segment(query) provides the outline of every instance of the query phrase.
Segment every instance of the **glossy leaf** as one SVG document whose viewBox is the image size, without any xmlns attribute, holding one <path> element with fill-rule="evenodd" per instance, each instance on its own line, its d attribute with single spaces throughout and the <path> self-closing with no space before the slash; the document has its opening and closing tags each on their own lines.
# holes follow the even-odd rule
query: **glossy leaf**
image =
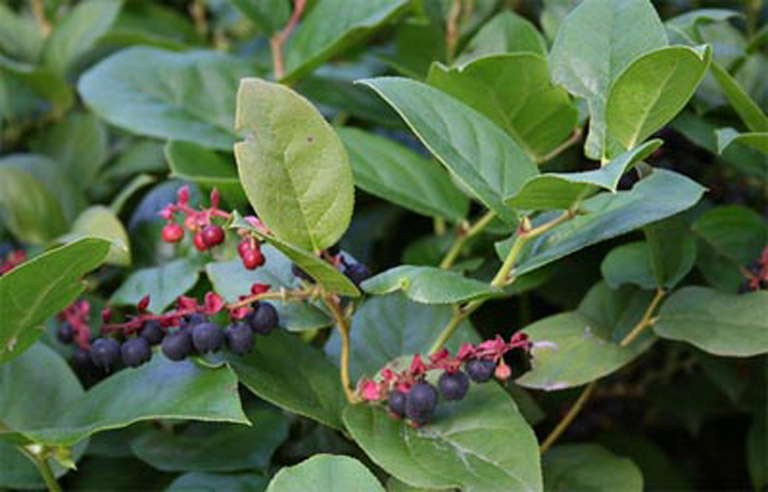
<svg viewBox="0 0 768 492">
<path fill-rule="evenodd" d="M 469 201 L 453 183 L 448 174 L 434 163 L 392 140 L 353 128 L 341 128 L 339 134 L 349 154 L 356 185 L 368 192 L 422 215 L 442 217 L 455 222 L 465 217 L 469 208 Z"/>
<path fill-rule="evenodd" d="M 731 76 L 724 68 L 717 63 L 712 63 L 711 68 L 712 73 L 732 106 L 745 124 L 749 131 L 754 132 L 768 132 L 768 117 L 763 111 L 752 99 L 741 86 L 738 81 Z"/>
<path fill-rule="evenodd" d="M 90 389 L 55 418 L 24 429 L 15 429 L 15 434 L 31 441 L 48 444 L 71 445 L 99 431 L 125 427 L 133 423 L 145 420 L 170 419 L 184 419 L 249 424 L 243 413 L 237 391 L 237 380 L 233 372 L 226 366 L 215 368 L 200 366 L 191 361 L 171 362 L 159 353 L 155 353 L 151 361 L 137 369 L 127 369 L 113 375 Z"/>
<path fill-rule="evenodd" d="M 25 332 L 34 330 L 38 337 L 42 332 L 37 330 L 44 320 L 65 308 L 84 290 L 84 286 L 80 281 L 81 277 L 101 264 L 107 255 L 110 242 L 94 238 L 84 238 L 42 254 L 18 266 L 0 278 L 0 358 L 13 349 L 20 337 L 24 336 Z"/>
<path fill-rule="evenodd" d="M 481 57 L 498 54 L 527 52 L 547 56 L 547 46 L 542 36 L 532 23 L 510 10 L 505 10 L 491 18 L 470 40 L 458 58 L 457 63 L 462 65 Z"/>
<path fill-rule="evenodd" d="M 276 237 L 298 248 L 310 251 L 325 249 L 335 243 L 347 229 L 351 218 L 354 199 L 353 175 L 343 145 L 333 129 L 310 102 L 286 86 L 254 78 L 242 81 L 237 98 L 236 127 L 246 133 L 246 140 L 235 145 L 235 154 L 242 184 L 255 211 Z"/>
<path fill-rule="evenodd" d="M 510 222 L 515 221 L 515 215 L 503 202 L 503 198 L 515 194 L 525 180 L 538 172 L 536 166 L 507 134 L 487 118 L 453 98 L 438 90 L 415 81 L 391 77 L 375 78 L 361 82 L 372 88 L 393 107 L 428 148 L 450 171 L 466 187 L 481 201 L 503 219 Z"/>
<path fill-rule="evenodd" d="M 297 337 L 279 330 L 267 336 L 257 338 L 253 352 L 245 356 L 233 356 L 228 358 L 229 364 L 237 375 L 241 383 L 260 397 L 288 411 L 314 419 L 332 428 L 341 429 L 341 413 L 346 403 L 339 376 L 338 370 L 327 360 L 323 354 Z"/>
<path fill-rule="evenodd" d="M 110 300 L 111 304 L 134 306 L 146 295 L 150 295 L 150 303 L 148 307 L 150 312 L 160 313 L 173 304 L 178 297 L 186 293 L 197 283 L 199 276 L 199 266 L 193 260 L 182 258 L 162 265 L 135 270 L 113 294 Z M 246 294 L 250 291 L 246 290 Z"/>
<path fill-rule="evenodd" d="M 768 293 L 760 291 L 741 295 L 726 294 L 715 290 L 702 287 L 690 286 L 673 293 L 661 308 L 657 322 L 653 326 L 655 333 L 660 337 L 688 342 L 707 352 L 717 355 L 735 357 L 747 357 L 768 352 Z"/>
<path fill-rule="evenodd" d="M 502 293 L 484 282 L 465 277 L 459 273 L 434 267 L 424 266 L 401 265 L 381 273 L 365 281 L 362 285 L 363 290 L 370 294 L 379 295 L 391 293 L 400 290 L 409 298 L 417 302 L 429 304 L 452 304 L 482 298 L 486 298 Z"/>
<path fill-rule="evenodd" d="M 762 153 L 768 155 L 768 132 L 758 133 L 739 133 L 735 130 L 731 128 L 724 128 L 716 132 L 717 140 L 717 151 L 721 154 L 725 152 L 732 144 L 737 143 L 745 145 Z"/>
<path fill-rule="evenodd" d="M 249 294 L 251 286 L 255 283 L 262 283 L 270 285 L 272 291 L 278 291 L 282 288 L 295 288 L 300 284 L 291 271 L 291 261 L 270 245 L 264 245 L 261 249 L 265 259 L 265 265 L 251 271 L 245 269 L 240 258 L 224 262 L 214 262 L 206 264 L 206 272 L 217 293 L 223 296 L 227 302 L 236 302 L 240 296 Z M 299 331 L 316 329 L 329 326 L 331 321 L 328 315 L 308 302 L 260 301 L 272 304 L 278 312 L 280 326 L 291 331 Z"/>
<path fill-rule="evenodd" d="M 617 456 L 604 448 L 594 444 L 562 444 L 554 447 L 543 456 L 542 461 L 545 490 L 550 491 L 583 490 L 606 490 L 626 492 L 641 492 L 643 488 L 643 475 L 637 465 L 629 459 Z"/>
<path fill-rule="evenodd" d="M 595 159 L 601 159 L 607 155 L 606 104 L 610 86 L 633 60 L 644 53 L 667 45 L 667 37 L 664 27 L 649 0 L 584 0 L 564 20 L 557 33 L 551 53 L 551 71 L 554 82 L 563 86 L 573 94 L 586 99 L 590 110 L 590 128 L 585 148 L 586 156 Z"/>
<path fill-rule="evenodd" d="M 509 134 L 532 159 L 539 161 L 567 138 L 576 124 L 578 112 L 564 89 L 553 85 L 550 81 L 547 59 L 538 53 L 513 53 L 480 58 L 459 68 L 448 68 L 438 64 L 433 64 L 428 80 L 430 84 L 456 98 L 486 116 Z"/>
<path fill-rule="evenodd" d="M 684 176 L 668 171 L 657 169 L 649 176 L 640 181 L 630 191 L 620 191 L 613 194 L 603 193 L 582 202 L 580 209 L 583 213 L 531 241 L 525 249 L 520 261 L 512 273 L 518 275 L 529 272 L 590 245 L 612 238 L 648 224 L 676 214 L 693 206 L 701 198 L 704 188 Z M 512 242 L 512 238 L 496 244 L 500 259 L 505 257 Z"/>
<path fill-rule="evenodd" d="M 283 415 L 277 411 L 265 408 L 255 408 L 246 412 L 251 426 L 234 424 L 228 425 L 208 423 L 194 423 L 177 433 L 172 433 L 165 430 L 150 430 L 131 442 L 131 449 L 136 456 L 159 470 L 168 471 L 227 472 L 228 471 L 266 471 L 269 465 L 271 456 L 275 450 L 288 436 L 288 423 Z"/>
<path fill-rule="evenodd" d="M 465 398 L 457 402 L 441 402 L 430 424 L 416 429 L 410 427 L 404 421 L 391 418 L 384 409 L 368 405 L 348 406 L 344 413 L 344 421 L 353 438 L 376 464 L 400 480 L 412 486 L 432 489 L 439 488 L 459 489 L 470 492 L 493 490 L 520 490 L 533 491 L 542 490 L 537 441 L 535 435 L 504 390 L 493 384 L 473 386 Z"/>
<path fill-rule="evenodd" d="M 299 490 L 310 492 L 322 492 L 332 490 L 346 490 L 360 492 L 385 492 L 383 488 L 376 477 L 370 470 L 356 459 L 346 456 L 337 456 L 326 454 L 317 454 L 298 464 L 280 469 L 271 481 L 267 489 L 268 492 L 291 492 Z"/>
<path fill-rule="evenodd" d="M 237 174 L 236 164 L 230 155 L 225 157 L 195 143 L 176 140 L 171 140 L 165 146 L 164 153 L 171 169 L 171 176 L 194 182 L 208 188 L 219 188 L 222 197 L 230 203 L 235 204 L 245 203 L 247 199 Z"/>
<path fill-rule="evenodd" d="M 600 189 L 604 189 L 612 192 L 616 191 L 620 180 L 623 175 L 661 146 L 662 141 L 655 139 L 623 153 L 613 159 L 605 165 L 597 169 L 586 171 L 566 173 L 546 173 L 533 177 L 526 181 L 517 194 L 507 199 L 507 204 L 514 208 L 535 210 L 566 209 L 578 202 L 587 198 Z"/>
<path fill-rule="evenodd" d="M 205 51 L 172 52 L 149 47 L 132 47 L 114 54 L 89 70 L 79 80 L 78 91 L 90 109 L 109 123 L 137 134 L 164 139 L 181 139 L 218 149 L 229 150 L 235 141 L 234 130 L 235 93 L 239 79 L 254 74 L 248 62 L 219 52 Z"/>
<path fill-rule="evenodd" d="M 166 490 L 169 492 L 189 492 L 193 490 L 207 491 L 224 490 L 231 492 L 263 492 L 267 486 L 267 480 L 264 476 L 253 473 L 221 474 L 190 472 L 182 475 L 172 482 Z"/>
<path fill-rule="evenodd" d="M 106 206 L 96 205 L 87 209 L 74 221 L 70 233 L 65 236 L 69 240 L 80 237 L 96 237 L 108 240 L 112 243 L 108 254 L 105 263 L 123 266 L 127 266 L 131 264 L 130 244 L 127 232 L 117 216 Z"/>
<path fill-rule="evenodd" d="M 360 42 L 405 9 L 408 0 L 369 0 L 362 2 L 355 0 L 325 0 L 319 3 L 304 17 L 300 26 L 290 38 L 285 50 L 285 71 L 284 82 L 293 81 L 303 76 L 331 57 L 356 43 Z"/>
<path fill-rule="evenodd" d="M 609 134 L 618 141 L 622 149 L 631 148 L 640 143 L 674 118 L 684 107 L 705 75 L 711 59 L 711 50 L 707 47 L 692 48 L 680 46 L 671 46 L 652 51 L 637 58 L 623 70 L 610 88 L 606 105 L 606 121 Z M 609 156 L 615 155 L 608 148 Z"/>
</svg>

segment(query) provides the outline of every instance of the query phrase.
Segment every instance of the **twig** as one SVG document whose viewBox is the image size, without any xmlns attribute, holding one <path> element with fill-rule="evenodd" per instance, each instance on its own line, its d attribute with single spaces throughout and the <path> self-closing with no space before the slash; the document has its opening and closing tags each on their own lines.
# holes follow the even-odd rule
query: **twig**
<svg viewBox="0 0 768 492">
<path fill-rule="evenodd" d="M 536 159 L 536 163 L 539 164 L 545 163 L 549 161 L 557 156 L 561 153 L 566 150 L 579 141 L 582 135 L 582 131 L 581 127 L 576 127 L 568 139 L 563 142 L 551 151 L 543 156 Z"/>
<path fill-rule="evenodd" d="M 495 212 L 489 211 L 468 228 L 459 226 L 457 237 L 453 244 L 439 265 L 440 269 L 448 269 L 454 264 L 460 253 L 467 241 L 481 232 L 485 229 L 495 216 Z"/>
<path fill-rule="evenodd" d="M 279 80 L 283 79 L 285 74 L 283 54 L 283 47 L 300 19 L 303 12 L 306 6 L 306 0 L 294 0 L 294 9 L 288 21 L 283 29 L 273 35 L 270 39 L 270 45 L 273 61 L 273 68 L 275 79 Z"/>
<path fill-rule="evenodd" d="M 349 320 L 345 315 L 341 306 L 340 301 L 337 296 L 329 293 L 324 296 L 324 300 L 330 311 L 341 337 L 341 348 L 340 375 L 342 386 L 348 401 L 351 404 L 357 403 L 358 399 L 353 388 L 349 372 L 350 352 L 351 348 Z"/>
</svg>

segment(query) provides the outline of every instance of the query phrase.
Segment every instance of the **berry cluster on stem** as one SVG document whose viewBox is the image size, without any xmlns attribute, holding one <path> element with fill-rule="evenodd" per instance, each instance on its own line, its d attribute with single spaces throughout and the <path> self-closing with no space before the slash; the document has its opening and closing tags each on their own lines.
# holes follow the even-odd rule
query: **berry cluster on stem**
<svg viewBox="0 0 768 492">
<path fill-rule="evenodd" d="M 739 289 L 739 293 L 744 293 L 764 289 L 768 289 L 768 246 L 766 246 L 758 259 L 750 263 L 742 272 L 745 278 Z"/>
</svg>

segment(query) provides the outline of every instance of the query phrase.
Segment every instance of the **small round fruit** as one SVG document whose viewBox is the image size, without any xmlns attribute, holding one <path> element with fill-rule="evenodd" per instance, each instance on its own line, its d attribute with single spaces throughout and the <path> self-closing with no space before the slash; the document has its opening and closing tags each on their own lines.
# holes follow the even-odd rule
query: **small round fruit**
<svg viewBox="0 0 768 492">
<path fill-rule="evenodd" d="M 121 347 L 119 342 L 113 338 L 98 338 L 92 344 L 90 352 L 92 361 L 95 366 L 104 371 L 109 372 L 117 368 L 119 364 Z"/>
<path fill-rule="evenodd" d="M 57 337 L 60 342 L 66 344 L 72 343 L 74 339 L 74 329 L 70 322 L 63 322 L 59 327 L 57 333 Z"/>
<path fill-rule="evenodd" d="M 150 343 L 146 338 L 140 336 L 129 339 L 122 344 L 121 349 L 122 360 L 125 365 L 133 368 L 138 367 L 147 362 L 151 359 L 152 353 Z"/>
<path fill-rule="evenodd" d="M 250 326 L 243 322 L 237 322 L 229 325 L 225 330 L 226 345 L 230 352 L 236 355 L 244 355 L 248 353 L 253 349 L 254 343 L 254 337 L 253 332 Z"/>
<path fill-rule="evenodd" d="M 349 265 L 345 268 L 344 273 L 354 284 L 358 286 L 365 280 L 369 278 L 371 274 L 369 269 L 365 265 L 361 263 L 356 263 Z"/>
<path fill-rule="evenodd" d="M 208 250 L 209 246 L 206 242 L 202 233 L 203 232 L 197 232 L 193 237 L 193 241 L 194 245 L 199 251 L 203 251 Z"/>
<path fill-rule="evenodd" d="M 164 336 L 162 343 L 162 352 L 167 358 L 173 361 L 180 361 L 184 359 L 193 352 L 192 336 L 188 330 L 179 330 Z"/>
<path fill-rule="evenodd" d="M 430 419 L 434 413 L 437 402 L 438 393 L 435 387 L 429 383 L 422 381 L 412 386 L 406 395 L 405 414 L 408 418 L 420 424 L 424 423 Z"/>
<path fill-rule="evenodd" d="M 263 302 L 247 316 L 247 320 L 252 330 L 257 333 L 262 334 L 268 334 L 278 326 L 279 318 L 277 311 L 271 303 Z"/>
<path fill-rule="evenodd" d="M 169 222 L 163 227 L 161 235 L 162 235 L 162 239 L 166 242 L 173 243 L 179 242 L 184 236 L 184 228 L 180 224 L 173 222 Z"/>
<path fill-rule="evenodd" d="M 259 249 L 250 249 L 241 255 L 243 263 L 245 268 L 249 270 L 253 270 L 261 266 L 266 262 L 262 253 Z"/>
<path fill-rule="evenodd" d="M 438 385 L 441 396 L 447 400 L 462 400 L 466 394 L 469 387 L 469 377 L 462 371 L 450 372 L 446 371 L 439 377 Z"/>
<path fill-rule="evenodd" d="M 470 379 L 477 383 L 481 383 L 489 381 L 493 376 L 496 365 L 494 360 L 473 358 L 469 360 L 465 363 L 465 369 Z"/>
<path fill-rule="evenodd" d="M 72 362 L 74 369 L 82 374 L 88 374 L 94 372 L 95 367 L 91 358 L 90 350 L 79 348 L 75 353 L 72 358 Z"/>
<path fill-rule="evenodd" d="M 183 319 L 182 328 L 186 329 L 188 328 L 192 328 L 197 325 L 203 323 L 207 323 L 207 318 L 201 313 L 193 313 L 188 315 Z"/>
<path fill-rule="evenodd" d="M 224 344 L 224 334 L 220 326 L 214 323 L 207 322 L 195 325 L 192 329 L 192 339 L 194 348 L 200 353 L 205 353 L 217 351 Z"/>
<path fill-rule="evenodd" d="M 225 237 L 225 233 L 222 227 L 215 225 L 210 224 L 204 227 L 202 231 L 203 240 L 207 246 L 211 247 L 216 246 L 220 244 L 224 241 Z"/>
<path fill-rule="evenodd" d="M 405 415 L 406 401 L 406 393 L 396 390 L 391 392 L 390 393 L 388 399 L 388 407 L 391 413 L 399 417 L 403 417 Z"/>
<path fill-rule="evenodd" d="M 157 320 L 148 320 L 144 325 L 144 326 L 140 332 L 140 336 L 147 340 L 150 345 L 156 345 L 161 343 L 165 334 Z"/>
</svg>

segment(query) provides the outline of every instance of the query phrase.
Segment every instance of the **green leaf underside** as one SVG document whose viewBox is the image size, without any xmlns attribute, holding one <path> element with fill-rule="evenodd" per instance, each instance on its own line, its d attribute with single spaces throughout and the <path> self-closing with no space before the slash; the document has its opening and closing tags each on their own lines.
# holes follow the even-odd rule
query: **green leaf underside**
<svg viewBox="0 0 768 492">
<path fill-rule="evenodd" d="M 422 215 L 442 217 L 456 222 L 465 217 L 469 209 L 469 202 L 463 194 L 452 182 L 448 174 L 434 163 L 392 140 L 354 128 L 339 128 L 338 133 L 348 152 L 355 179 L 355 184 L 367 192 L 383 198 Z"/>
<path fill-rule="evenodd" d="M 381 273 L 365 281 L 361 287 L 369 294 L 380 295 L 402 290 L 407 297 L 417 302 L 429 304 L 450 304 L 488 297 L 501 294 L 500 290 L 490 287 L 487 283 L 465 277 L 457 272 L 426 266 L 401 265 Z"/>
<path fill-rule="evenodd" d="M 240 296 L 249 294 L 252 284 L 257 283 L 269 284 L 274 292 L 282 288 L 291 289 L 297 286 L 298 282 L 291 271 L 291 261 L 270 245 L 264 245 L 261 249 L 265 259 L 265 265 L 254 270 L 246 270 L 239 258 L 224 262 L 213 262 L 206 265 L 207 274 L 217 293 L 223 296 L 227 302 L 236 302 Z M 278 310 L 280 326 L 291 331 L 301 331 L 321 328 L 332 324 L 329 316 L 314 306 L 304 301 L 297 302 L 261 301 L 272 304 Z"/>
<path fill-rule="evenodd" d="M 267 488 L 267 492 L 292 492 L 296 491 L 317 492 L 323 492 L 333 490 L 363 492 L 385 492 L 383 488 L 376 477 L 368 468 L 356 459 L 346 456 L 337 456 L 326 454 L 317 454 L 296 465 L 281 468 L 275 475 Z"/>
<path fill-rule="evenodd" d="M 252 352 L 245 356 L 228 357 L 228 362 L 237 375 L 241 383 L 260 397 L 284 409 L 313 419 L 335 429 L 342 429 L 341 414 L 346 402 L 336 367 L 327 360 L 322 352 L 308 345 L 299 338 L 278 329 L 268 336 L 259 338 Z"/>
<path fill-rule="evenodd" d="M 768 132 L 758 133 L 739 133 L 732 128 L 725 128 L 716 131 L 717 143 L 717 152 L 721 154 L 727 150 L 731 144 L 738 143 L 746 146 L 768 155 Z"/>
<path fill-rule="evenodd" d="M 578 112 L 564 89 L 551 85 L 547 61 L 544 56 L 532 53 L 514 53 L 483 57 L 459 68 L 448 68 L 440 64 L 433 64 L 427 79 L 431 85 L 452 96 L 489 118 L 513 138 L 532 159 L 541 159 L 566 139 L 577 122 Z"/>
<path fill-rule="evenodd" d="M 224 199 L 236 204 L 245 202 L 247 198 L 238 178 L 236 166 L 231 157 L 228 159 L 200 145 L 190 142 L 171 140 L 165 146 L 164 153 L 171 169 L 171 176 L 191 181 L 210 188 L 218 188 Z"/>
<path fill-rule="evenodd" d="M 45 253 L 18 266 L 0 278 L 0 357 L 14 351 L 14 347 L 21 337 L 25 337 L 25 332 L 34 332 L 36 337 L 43 333 L 37 329 L 48 317 L 62 310 L 84 290 L 84 286 L 80 281 L 81 277 L 101 264 L 104 260 L 109 249 L 109 242 L 101 239 L 91 238 L 84 238 Z"/>
<path fill-rule="evenodd" d="M 529 272 L 585 247 L 628 232 L 649 223 L 666 218 L 689 208 L 699 201 L 704 191 L 703 187 L 686 177 L 679 174 L 661 169 L 655 169 L 651 175 L 641 180 L 630 191 L 620 191 L 614 194 L 602 193 L 581 203 L 580 210 L 585 213 L 554 228 L 528 244 L 512 274 L 519 275 Z M 513 240 L 511 238 L 495 245 L 500 258 L 505 258 Z"/>
<path fill-rule="evenodd" d="M 572 205 L 602 189 L 615 192 L 622 175 L 648 156 L 661 146 L 662 140 L 654 139 L 621 154 L 605 165 L 597 169 L 587 171 L 566 173 L 547 173 L 532 177 L 526 182 L 516 195 L 506 199 L 507 204 L 514 208 L 535 210 L 566 209 Z"/>
<path fill-rule="evenodd" d="M 383 77 L 359 82 L 372 88 L 396 110 L 412 130 L 430 150 L 449 170 L 465 186 L 483 203 L 505 221 L 515 222 L 515 213 L 502 202 L 504 198 L 515 194 L 525 180 L 538 172 L 536 166 L 507 134 L 486 117 L 441 91 L 416 81 L 393 77 Z"/>
<path fill-rule="evenodd" d="M 174 303 L 176 299 L 194 287 L 199 277 L 199 266 L 192 260 L 183 258 L 162 265 L 136 270 L 126 280 L 111 297 L 110 303 L 120 305 L 135 305 L 146 295 L 150 295 L 150 303 L 148 308 L 151 312 L 160 313 Z"/>
<path fill-rule="evenodd" d="M 77 91 L 91 110 L 110 123 L 137 134 L 164 139 L 179 139 L 222 150 L 230 150 L 235 140 L 233 127 L 236 89 L 239 79 L 254 74 L 249 62 L 219 52 L 198 50 L 183 52 L 174 52 L 148 47 L 133 47 L 121 51 L 99 63 L 80 78 Z"/>
<path fill-rule="evenodd" d="M 90 389 L 78 399 L 70 403 L 65 411 L 28 429 L 15 429 L 11 435 L 0 433 L 0 437 L 13 437 L 46 444 L 72 445 L 96 432 L 125 427 L 135 422 L 168 418 L 215 421 L 249 424 L 241 408 L 237 388 L 237 380 L 233 372 L 227 367 L 212 368 L 199 366 L 194 361 L 171 362 L 156 351 L 149 363 L 137 369 L 127 369 L 113 375 Z"/>
<path fill-rule="evenodd" d="M 431 423 L 416 429 L 410 427 L 404 421 L 391 418 L 385 409 L 368 405 L 348 406 L 344 413 L 344 421 L 351 435 L 373 461 L 400 480 L 414 487 L 460 489 L 466 491 L 511 491 L 515 490 L 538 491 L 542 490 L 537 441 L 535 435 L 504 390 L 492 383 L 481 385 L 474 385 L 463 400 L 456 402 L 441 402 Z"/>
<path fill-rule="evenodd" d="M 585 490 L 600 490 L 622 492 L 641 492 L 643 488 L 643 474 L 636 464 L 629 459 L 617 456 L 600 446 L 593 444 L 562 444 L 552 448 L 542 457 L 545 490 L 550 491 Z"/>
<path fill-rule="evenodd" d="M 585 149 L 586 156 L 595 159 L 600 159 L 607 155 L 606 103 L 610 86 L 626 66 L 639 56 L 648 51 L 666 46 L 668 42 L 666 32 L 654 8 L 648 0 L 623 0 L 619 1 L 585 0 L 568 15 L 558 30 L 551 52 L 550 63 L 553 82 L 563 86 L 570 92 L 587 100 L 590 112 L 590 127 Z"/>
<path fill-rule="evenodd" d="M 653 326 L 655 333 L 662 338 L 688 342 L 705 351 L 719 356 L 746 357 L 768 353 L 768 292 L 759 291 L 741 295 L 726 294 L 710 288 L 691 286 L 679 290 L 672 294 L 662 307 L 657 321 Z"/>
<path fill-rule="evenodd" d="M 237 98 L 236 128 L 246 133 L 246 140 L 235 145 L 235 152 L 240 178 L 247 196 L 255 211 L 276 237 L 299 248 L 312 251 L 325 249 L 335 243 L 346 230 L 351 219 L 354 199 L 353 176 L 344 147 L 333 129 L 311 103 L 288 87 L 254 78 L 242 80 Z"/>
</svg>

